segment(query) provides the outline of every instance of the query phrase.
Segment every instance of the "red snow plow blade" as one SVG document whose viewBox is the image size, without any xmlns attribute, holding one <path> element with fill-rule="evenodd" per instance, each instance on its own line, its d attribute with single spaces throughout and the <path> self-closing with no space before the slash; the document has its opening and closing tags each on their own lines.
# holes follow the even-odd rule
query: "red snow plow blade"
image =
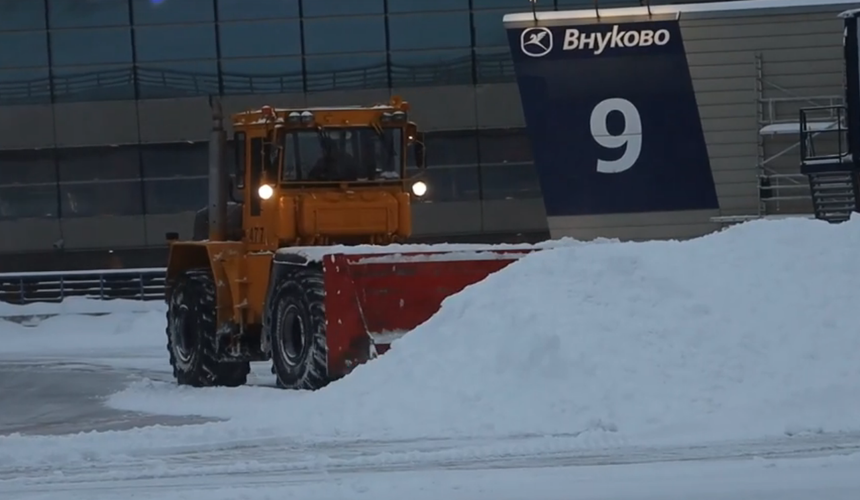
<svg viewBox="0 0 860 500">
<path fill-rule="evenodd" d="M 444 299 L 483 279 L 532 251 L 518 249 L 514 250 L 458 251 L 375 254 L 328 254 L 323 259 L 329 373 L 334 377 L 346 375 L 359 364 L 387 351 L 391 342 L 426 321 L 438 311 Z"/>
</svg>

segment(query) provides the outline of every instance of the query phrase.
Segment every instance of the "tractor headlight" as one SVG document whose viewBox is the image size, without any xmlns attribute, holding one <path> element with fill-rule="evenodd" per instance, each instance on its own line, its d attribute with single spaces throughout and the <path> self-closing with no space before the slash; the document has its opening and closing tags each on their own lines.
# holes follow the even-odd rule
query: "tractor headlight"
<svg viewBox="0 0 860 500">
<path fill-rule="evenodd" d="M 426 184 L 422 181 L 416 181 L 412 186 L 412 192 L 415 196 L 420 197 L 424 196 L 426 193 L 428 188 Z"/>
<path fill-rule="evenodd" d="M 270 199 L 274 193 L 273 187 L 267 184 L 262 184 L 258 189 L 258 194 L 261 199 L 266 200 Z"/>
</svg>

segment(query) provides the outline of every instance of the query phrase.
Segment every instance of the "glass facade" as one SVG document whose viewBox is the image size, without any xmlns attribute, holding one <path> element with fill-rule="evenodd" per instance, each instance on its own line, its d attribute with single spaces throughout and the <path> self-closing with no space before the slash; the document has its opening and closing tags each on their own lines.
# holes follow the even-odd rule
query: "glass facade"
<svg viewBox="0 0 860 500">
<path fill-rule="evenodd" d="M 385 88 L 404 86 L 512 82 L 514 76 L 502 22 L 504 13 L 529 10 L 529 0 L 11 0 L 0 0 L 0 104 L 15 104 L 208 95 Z M 589 8 L 592 0 L 537 0 L 538 10 Z M 601 0 L 601 6 L 638 5 L 638 0 Z"/>
<path fill-rule="evenodd" d="M 513 83 L 514 74 L 502 21 L 503 14 L 531 9 L 529 0 L 0 0 L 0 106 L 124 101 L 205 96 L 270 94 Z M 178 142 L 174 143 L 0 151 L 0 221 L 38 219 L 171 214 L 196 210 L 206 205 L 206 144 Z M 488 129 L 480 125 L 471 129 L 435 131 L 426 135 L 431 190 L 426 202 L 536 199 L 541 196 L 525 128 Z M 538 10 L 590 8 L 592 0 L 537 0 Z M 601 1 L 601 5 L 638 5 L 639 1 Z"/>
</svg>

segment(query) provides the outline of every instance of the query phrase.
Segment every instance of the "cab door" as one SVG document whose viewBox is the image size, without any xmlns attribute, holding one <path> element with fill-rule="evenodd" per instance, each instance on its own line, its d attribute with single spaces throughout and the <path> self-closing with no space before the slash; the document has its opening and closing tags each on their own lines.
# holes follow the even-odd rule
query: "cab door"
<svg viewBox="0 0 860 500">
<path fill-rule="evenodd" d="M 249 251 L 269 250 L 277 246 L 277 238 L 274 230 L 277 218 L 280 166 L 282 162 L 281 131 L 272 131 L 267 134 L 265 130 L 251 132 L 247 134 L 246 145 L 248 171 L 246 177 L 245 201 L 244 206 L 245 238 Z M 270 186 L 272 195 L 267 199 L 263 197 L 267 191 L 261 190 L 261 186 Z"/>
</svg>

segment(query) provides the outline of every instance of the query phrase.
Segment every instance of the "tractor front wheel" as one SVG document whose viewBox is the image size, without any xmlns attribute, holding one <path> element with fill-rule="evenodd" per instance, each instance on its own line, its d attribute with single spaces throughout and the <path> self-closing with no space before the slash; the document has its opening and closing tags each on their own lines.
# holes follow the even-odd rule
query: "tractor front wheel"
<svg viewBox="0 0 860 500">
<path fill-rule="evenodd" d="M 179 384 L 198 387 L 219 386 L 235 387 L 245 384 L 250 370 L 250 362 L 227 362 L 219 360 L 215 348 L 216 324 L 216 300 L 214 283 L 209 270 L 196 269 L 185 272 L 176 279 L 168 300 L 167 323 L 166 331 L 168 340 L 167 347 L 174 376 Z"/>
<path fill-rule="evenodd" d="M 312 267 L 298 267 L 286 270 L 279 278 L 273 290 L 270 315 L 271 325 L 273 370 L 276 375 L 278 387 L 302 390 L 316 390 L 328 384 L 327 355 L 323 277 L 321 271 Z"/>
</svg>

